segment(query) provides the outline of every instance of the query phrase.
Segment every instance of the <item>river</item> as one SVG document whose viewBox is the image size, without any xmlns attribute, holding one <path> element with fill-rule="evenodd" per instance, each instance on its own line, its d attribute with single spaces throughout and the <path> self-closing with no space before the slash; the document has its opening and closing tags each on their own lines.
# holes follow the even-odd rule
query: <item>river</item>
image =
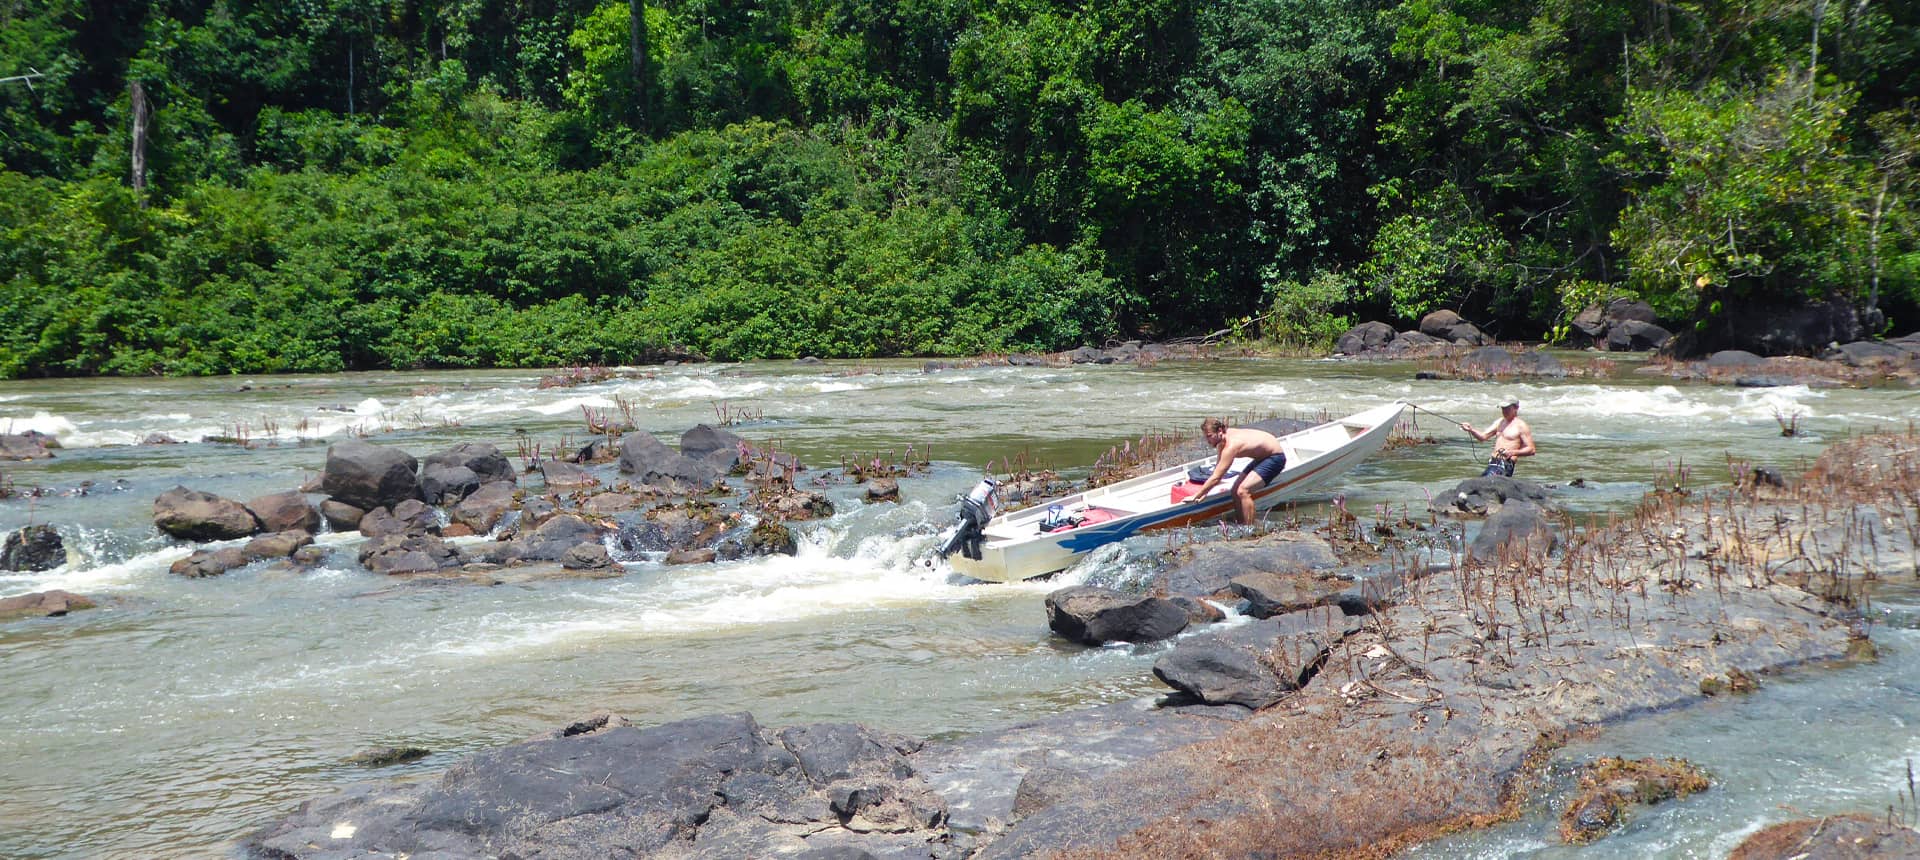
<svg viewBox="0 0 1920 860">
<path fill-rule="evenodd" d="M 230 854 L 232 840 L 308 799 L 358 779 L 434 773 L 470 752 L 525 738 L 592 711 L 610 710 L 647 724 L 718 711 L 750 711 L 765 725 L 845 719 L 929 737 L 955 736 L 1046 714 L 1162 692 L 1148 671 L 1160 647 L 1078 648 L 1048 634 L 1041 597 L 1074 582 L 1125 583 L 1168 546 L 1201 534 L 1140 536 L 1046 582 L 969 585 L 924 560 L 937 528 L 989 460 L 1047 464 L 1076 479 L 1108 447 L 1155 432 L 1195 432 L 1200 417 L 1329 417 L 1400 398 L 1424 406 L 1417 429 L 1442 443 L 1388 450 L 1349 474 L 1334 490 L 1361 517 L 1423 513 L 1428 496 L 1476 473 L 1486 451 L 1436 414 L 1488 424 L 1501 392 L 1517 395 L 1542 449 L 1518 476 L 1559 486 L 1562 503 L 1581 518 L 1625 511 L 1655 484 L 1726 485 L 1731 458 L 1795 472 L 1833 439 L 1877 427 L 1906 428 L 1920 413 L 1920 393 L 1907 389 L 1738 388 L 1667 382 L 1620 362 L 1610 377 L 1502 383 L 1415 381 L 1415 364 L 1247 359 L 1052 368 L 986 367 L 923 373 L 919 362 L 772 363 L 641 368 L 601 383 L 541 389 L 537 371 L 344 374 L 253 378 L 17 381 L 0 384 L 0 431 L 42 430 L 62 440 L 54 460 L 0 466 L 15 495 L 0 502 L 0 530 L 49 522 L 65 536 L 74 560 L 48 573 L 0 572 L 0 597 L 60 587 L 103 600 L 102 610 L 0 624 L 0 856 L 133 858 Z M 297 487 L 323 465 L 326 443 L 356 434 L 424 456 L 463 440 L 553 452 L 589 439 L 581 409 L 618 410 L 670 443 L 692 425 L 733 420 L 732 431 L 797 455 L 818 474 L 854 457 L 931 458 L 930 473 L 902 481 L 901 505 L 863 506 L 858 486 L 829 484 L 838 514 L 800 527 L 798 555 L 680 567 L 633 559 L 621 578 L 494 586 L 399 586 L 353 566 L 351 551 L 308 573 L 250 568 L 203 581 L 170 576 L 167 565 L 189 552 L 151 526 L 151 501 L 176 483 L 241 500 Z M 1878 810 L 1895 801 L 1920 734 L 1920 589 L 1889 582 L 1875 604 L 1885 658 L 1876 666 L 1775 677 L 1756 696 L 1631 722 L 1561 754 L 1687 755 L 1717 777 L 1709 794 L 1654 810 L 1580 857 L 1722 856 L 1741 832 L 1796 811 Z M 1429 857 L 1572 856 L 1552 843 L 1545 805 L 1523 821 L 1421 849 Z M 372 745 L 420 745 L 432 756 L 375 772 L 343 760 Z M 206 436 L 246 437 L 248 446 L 197 442 Z M 136 445 L 155 432 L 190 444 Z M 351 546 L 353 536 L 325 534 L 320 543 Z"/>
</svg>

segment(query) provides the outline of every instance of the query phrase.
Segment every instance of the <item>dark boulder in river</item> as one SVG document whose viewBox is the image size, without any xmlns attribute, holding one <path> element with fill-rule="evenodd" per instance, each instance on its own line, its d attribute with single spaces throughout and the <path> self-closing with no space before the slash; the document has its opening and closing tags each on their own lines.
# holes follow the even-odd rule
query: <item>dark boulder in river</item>
<svg viewBox="0 0 1920 860">
<path fill-rule="evenodd" d="M 322 478 L 322 489 L 331 498 L 364 510 L 395 505 L 402 501 L 422 498 L 422 491 L 416 474 L 417 460 L 402 450 L 349 439 L 329 446 Z"/>
<path fill-rule="evenodd" d="M 56 529 L 51 525 L 37 524 L 23 527 L 7 535 L 4 546 L 0 551 L 0 569 L 19 571 L 46 571 L 67 563 L 67 555 L 63 540 Z"/>
<path fill-rule="evenodd" d="M 1187 609 L 1165 598 L 1130 594 L 1095 586 L 1072 586 L 1047 594 L 1045 605 L 1049 626 L 1055 633 L 1075 642 L 1096 646 L 1111 642 L 1151 642 L 1170 638 L 1185 629 L 1190 621 Z"/>
<path fill-rule="evenodd" d="M 229 540 L 247 536 L 257 532 L 259 525 L 253 513 L 240 503 L 217 495 L 177 486 L 156 498 L 153 504 L 154 524 L 173 537 L 196 541 Z"/>
</svg>

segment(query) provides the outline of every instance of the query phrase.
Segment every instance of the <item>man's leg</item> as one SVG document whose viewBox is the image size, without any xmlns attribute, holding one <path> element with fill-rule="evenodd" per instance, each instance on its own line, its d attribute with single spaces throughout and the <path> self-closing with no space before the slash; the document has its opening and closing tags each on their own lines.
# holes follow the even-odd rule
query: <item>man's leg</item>
<svg viewBox="0 0 1920 860">
<path fill-rule="evenodd" d="M 1253 495 L 1259 488 L 1265 484 L 1265 480 L 1250 467 L 1236 485 L 1234 491 L 1243 523 L 1250 525 L 1255 524 L 1255 505 Z"/>
</svg>

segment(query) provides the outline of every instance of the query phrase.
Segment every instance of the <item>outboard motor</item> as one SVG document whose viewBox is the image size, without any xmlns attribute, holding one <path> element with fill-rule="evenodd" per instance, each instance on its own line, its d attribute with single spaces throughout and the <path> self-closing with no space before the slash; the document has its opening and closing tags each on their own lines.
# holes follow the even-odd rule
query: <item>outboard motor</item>
<svg viewBox="0 0 1920 860">
<path fill-rule="evenodd" d="M 980 551 L 986 525 L 993 516 L 997 501 L 996 490 L 998 483 L 992 476 L 984 477 L 962 500 L 956 515 L 956 521 L 942 537 L 936 553 L 943 559 L 958 550 L 968 559 L 979 560 L 982 556 Z"/>
</svg>

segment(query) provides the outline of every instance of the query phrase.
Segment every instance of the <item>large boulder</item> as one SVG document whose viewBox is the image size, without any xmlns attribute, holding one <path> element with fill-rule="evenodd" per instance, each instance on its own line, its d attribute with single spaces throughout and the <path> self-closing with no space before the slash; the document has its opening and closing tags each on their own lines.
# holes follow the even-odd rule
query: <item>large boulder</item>
<svg viewBox="0 0 1920 860">
<path fill-rule="evenodd" d="M 510 560 L 520 562 L 561 562 L 567 560 L 569 552 L 584 544 L 599 546 L 604 532 L 601 528 L 573 514 L 558 514 L 546 519 L 530 532 L 516 537 L 507 550 Z"/>
<path fill-rule="evenodd" d="M 1317 673 L 1332 646 L 1360 626 L 1336 609 L 1320 608 L 1281 616 L 1187 637 L 1155 662 L 1153 673 L 1161 681 L 1200 702 L 1211 705 L 1234 704 L 1256 710 L 1271 705 L 1301 687 Z"/>
<path fill-rule="evenodd" d="M 456 504 L 484 484 L 478 474 L 464 465 L 427 462 L 420 467 L 419 479 L 424 502 L 436 505 Z"/>
<path fill-rule="evenodd" d="M 400 449 L 381 446 L 357 440 L 347 440 L 329 446 L 322 478 L 322 490 L 333 499 L 364 510 L 395 505 L 405 500 L 422 498 L 422 492 L 416 472 L 417 462 L 413 456 Z"/>
<path fill-rule="evenodd" d="M 1075 642 L 1096 646 L 1111 642 L 1151 642 L 1170 638 L 1185 629 L 1189 622 L 1187 609 L 1165 598 L 1122 593 L 1108 588 L 1082 585 L 1057 590 L 1047 595 L 1045 603 L 1049 626 L 1055 633 Z"/>
<path fill-rule="evenodd" d="M 506 481 L 496 481 L 482 485 L 479 489 L 463 498 L 448 514 L 452 521 L 466 526 L 477 534 L 487 534 L 495 527 L 506 513 L 514 508 L 516 484 Z"/>
<path fill-rule="evenodd" d="M 32 617 L 52 617 L 63 616 L 73 611 L 95 608 L 96 604 L 92 599 L 61 590 L 47 591 L 0 598 L 0 622 Z"/>
<path fill-rule="evenodd" d="M 716 452 L 731 452 L 737 457 L 747 443 L 743 438 L 727 430 L 701 423 L 683 433 L 680 442 L 680 454 L 697 459 L 705 459 Z"/>
<path fill-rule="evenodd" d="M 1559 535 L 1546 509 L 1532 502 L 1515 499 L 1502 505 L 1486 519 L 1467 553 L 1468 563 L 1489 564 L 1504 558 L 1542 558 L 1559 544 Z"/>
<path fill-rule="evenodd" d="M 1481 346 L 1491 343 L 1491 339 L 1475 326 L 1462 318 L 1455 311 L 1444 309 L 1428 313 L 1420 321 L 1418 330 L 1423 334 L 1458 345 L 1471 346 Z"/>
<path fill-rule="evenodd" d="M 422 461 L 423 470 L 426 465 L 444 465 L 464 468 L 476 475 L 482 484 L 500 481 L 513 482 L 516 476 L 510 461 L 494 445 L 480 442 L 460 442 L 445 451 L 430 455 Z"/>
<path fill-rule="evenodd" d="M 152 505 L 155 525 L 168 534 L 182 539 L 200 541 L 237 539 L 255 533 L 260 526 L 253 514 L 241 503 L 213 494 L 178 486 L 158 496 Z"/>
<path fill-rule="evenodd" d="M 1656 350 L 1664 346 L 1673 337 L 1670 331 L 1654 323 L 1637 320 L 1623 320 L 1610 327 L 1605 339 L 1606 350 L 1613 352 L 1639 352 Z"/>
<path fill-rule="evenodd" d="M 1657 322 L 1657 315 L 1647 302 L 1621 297 L 1612 299 L 1604 305 L 1589 306 L 1571 320 L 1570 345 L 1577 347 L 1605 345 L 1609 342 L 1609 334 L 1619 326 L 1628 322 L 1652 324 Z"/>
<path fill-rule="evenodd" d="M 621 473 L 633 475 L 639 484 L 665 488 L 677 492 L 701 491 L 720 478 L 721 472 L 711 464 L 687 456 L 666 446 L 650 433 L 638 431 L 625 434 L 621 437 L 618 468 Z"/>
<path fill-rule="evenodd" d="M 1725 349 L 1742 349 L 1766 356 L 1797 355 L 1817 355 L 1831 344 L 1858 341 L 1866 334 L 1866 328 L 1856 310 L 1843 300 L 1790 308 L 1761 302 L 1729 302 L 1730 309 L 1722 316 L 1708 320 L 1694 331 L 1675 336 L 1661 349 L 1662 353 L 1679 358 L 1689 358 Z"/>
<path fill-rule="evenodd" d="M 248 501 L 245 506 L 257 519 L 263 532 L 276 532 L 299 530 L 309 532 L 318 532 L 321 519 L 320 514 L 301 492 L 294 490 L 259 497 Z"/>
<path fill-rule="evenodd" d="M 365 509 L 333 499 L 323 499 L 318 507 L 323 520 L 336 532 L 343 532 L 356 530 L 367 512 Z"/>
<path fill-rule="evenodd" d="M 1383 350 L 1396 338 L 1396 332 L 1392 326 L 1384 322 L 1370 321 L 1355 326 L 1340 336 L 1335 345 L 1335 351 L 1340 354 L 1356 356 Z"/>
<path fill-rule="evenodd" d="M 359 532 L 368 537 L 382 537 L 395 534 L 408 535 L 435 534 L 439 531 L 438 522 L 433 509 L 418 499 L 410 499 L 401 502 L 391 508 L 380 507 L 368 512 L 358 523 Z"/>
<path fill-rule="evenodd" d="M 0 551 L 0 569 L 19 571 L 40 571 L 51 570 L 67 563 L 67 554 L 63 539 L 52 525 L 38 524 L 23 527 L 7 535 L 4 546 Z"/>
</svg>

